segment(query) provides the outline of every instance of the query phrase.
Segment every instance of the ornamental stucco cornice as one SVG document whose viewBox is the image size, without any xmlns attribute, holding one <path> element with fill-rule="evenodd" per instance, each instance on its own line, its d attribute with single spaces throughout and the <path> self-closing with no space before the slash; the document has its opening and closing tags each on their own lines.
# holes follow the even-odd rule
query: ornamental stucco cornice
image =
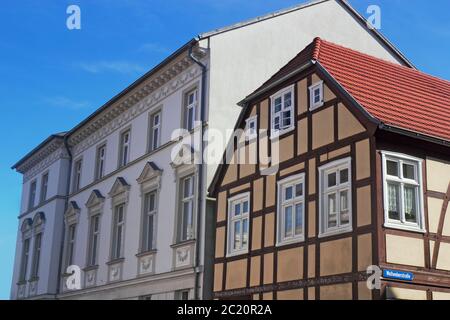
<svg viewBox="0 0 450 320">
<path fill-rule="evenodd" d="M 73 151 L 74 156 L 78 155 L 91 146 L 103 139 L 117 129 L 124 126 L 133 119 L 150 109 L 153 106 L 182 87 L 187 83 L 199 75 L 201 71 L 198 67 L 193 65 L 192 61 L 187 56 L 157 76 L 144 83 L 137 91 L 130 94 L 120 102 L 113 106 L 106 112 L 101 114 L 78 133 L 69 139 L 70 144 L 74 146 Z"/>
<path fill-rule="evenodd" d="M 55 162 L 60 159 L 68 159 L 69 157 L 64 147 L 62 142 L 54 142 L 46 148 L 44 148 L 38 153 L 32 156 L 28 161 L 18 168 L 18 171 L 23 173 L 23 182 L 26 182 L 30 180 L 35 176 L 46 169 Z"/>
</svg>

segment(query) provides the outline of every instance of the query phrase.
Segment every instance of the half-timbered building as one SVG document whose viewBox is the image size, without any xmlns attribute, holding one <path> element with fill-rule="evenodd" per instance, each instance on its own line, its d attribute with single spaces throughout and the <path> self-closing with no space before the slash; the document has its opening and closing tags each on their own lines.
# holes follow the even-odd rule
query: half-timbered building
<svg viewBox="0 0 450 320">
<path fill-rule="evenodd" d="M 217 198 L 215 235 L 214 298 L 219 299 L 442 299 L 450 298 L 450 138 L 450 82 L 341 46 L 316 38 L 307 47 L 259 88 L 240 103 L 243 108 L 235 128 L 242 131 L 230 140 L 229 147 L 209 189 L 210 195 Z"/>
</svg>

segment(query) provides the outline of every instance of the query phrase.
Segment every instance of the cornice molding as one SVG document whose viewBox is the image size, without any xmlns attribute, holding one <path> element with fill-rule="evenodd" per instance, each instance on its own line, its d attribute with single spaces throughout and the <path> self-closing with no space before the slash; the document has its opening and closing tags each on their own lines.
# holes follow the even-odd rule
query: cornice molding
<svg viewBox="0 0 450 320">
<path fill-rule="evenodd" d="M 55 162 L 60 159 L 69 159 L 67 152 L 63 146 L 63 142 L 57 141 L 59 142 L 54 141 L 47 147 L 43 149 L 37 154 L 32 156 L 28 161 L 18 168 L 19 172 L 23 173 L 23 181 L 24 183 L 32 179 L 38 174 L 46 169 Z"/>
<path fill-rule="evenodd" d="M 182 87 L 200 74 L 201 70 L 187 57 L 184 58 L 170 66 L 156 77 L 150 79 L 135 91 L 104 113 L 100 115 L 84 128 L 80 129 L 80 132 L 74 135 L 69 139 L 69 143 L 73 146 L 73 153 L 75 157 L 91 146 L 95 144 L 119 128 L 124 126 L 136 117 L 149 110 L 155 105 L 168 96 Z"/>
</svg>

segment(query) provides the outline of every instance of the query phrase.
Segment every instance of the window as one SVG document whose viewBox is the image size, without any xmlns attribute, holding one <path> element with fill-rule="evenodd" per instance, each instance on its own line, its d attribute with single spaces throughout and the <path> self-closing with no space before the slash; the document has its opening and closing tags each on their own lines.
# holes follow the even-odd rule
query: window
<svg viewBox="0 0 450 320">
<path fill-rule="evenodd" d="M 33 259 L 32 270 L 32 278 L 34 278 L 38 277 L 40 260 L 41 247 L 42 233 L 40 233 L 36 235 L 34 241 Z"/>
<path fill-rule="evenodd" d="M 275 137 L 290 130 L 294 128 L 294 109 L 293 105 L 294 91 L 294 86 L 291 86 L 277 93 L 271 97 L 271 137 Z"/>
<path fill-rule="evenodd" d="M 41 203 L 45 201 L 47 199 L 48 185 L 48 181 L 49 175 L 50 174 L 46 173 L 42 176 L 41 186 L 40 201 Z"/>
<path fill-rule="evenodd" d="M 160 111 L 151 115 L 150 119 L 151 123 L 150 130 L 150 146 L 149 150 L 152 151 L 156 149 L 160 146 L 160 142 L 161 122 L 161 111 Z"/>
<path fill-rule="evenodd" d="M 111 256 L 112 260 L 122 258 L 123 254 L 124 227 L 124 211 L 125 205 L 121 204 L 116 206 L 114 212 L 113 238 L 112 245 L 112 252 Z"/>
<path fill-rule="evenodd" d="M 194 89 L 186 93 L 185 98 L 184 119 L 184 128 L 188 130 L 189 131 L 193 130 L 195 124 L 197 109 L 198 93 L 198 89 Z"/>
<path fill-rule="evenodd" d="M 19 277 L 19 281 L 22 282 L 26 280 L 26 276 L 28 263 L 29 258 L 30 240 L 29 238 L 23 241 L 22 254 L 21 259 L 20 272 Z"/>
<path fill-rule="evenodd" d="M 228 255 L 234 255 L 243 253 L 247 252 L 248 248 L 248 235 L 249 223 L 250 201 L 249 202 L 250 193 L 246 193 L 234 197 L 229 199 L 228 206 Z"/>
<path fill-rule="evenodd" d="M 74 165 L 74 173 L 73 188 L 73 192 L 75 192 L 79 190 L 81 186 L 81 182 L 82 166 L 82 159 L 80 159 L 76 161 Z"/>
<path fill-rule="evenodd" d="M 304 173 L 287 178 L 278 182 L 278 189 L 277 232 L 277 244 L 280 245 L 304 240 Z"/>
<path fill-rule="evenodd" d="M 246 121 L 246 132 L 247 140 L 251 140 L 256 138 L 257 136 L 257 116 L 255 116 L 248 118 Z"/>
<path fill-rule="evenodd" d="M 30 192 L 29 197 L 28 208 L 29 210 L 35 206 L 36 190 L 37 185 L 36 181 L 32 181 L 30 187 Z"/>
<path fill-rule="evenodd" d="M 120 142 L 119 167 L 126 166 L 124 165 L 128 164 L 130 155 L 129 156 L 130 150 L 130 130 L 126 130 L 128 131 L 123 132 L 120 137 Z"/>
<path fill-rule="evenodd" d="M 143 220 L 142 243 L 142 251 L 144 252 L 149 251 L 155 248 L 154 243 L 154 238 L 155 222 L 157 210 L 156 195 L 156 191 L 152 191 L 144 195 L 144 215 Z"/>
<path fill-rule="evenodd" d="M 310 97 L 310 110 L 313 110 L 322 106 L 324 102 L 323 99 L 323 81 L 320 81 L 309 87 Z"/>
<path fill-rule="evenodd" d="M 99 215 L 95 215 L 90 218 L 89 244 L 88 263 L 89 266 L 93 266 L 97 265 L 97 260 L 100 231 L 100 217 Z"/>
<path fill-rule="evenodd" d="M 189 300 L 189 290 L 180 290 L 175 292 L 175 299 L 178 300 Z"/>
<path fill-rule="evenodd" d="M 97 149 L 96 162 L 95 175 L 95 179 L 98 180 L 104 177 L 105 173 L 105 169 L 106 151 L 106 145 L 102 145 Z"/>
<path fill-rule="evenodd" d="M 425 232 L 424 227 L 422 185 L 422 160 L 404 155 L 386 152 L 382 152 L 383 166 L 383 176 L 385 222 L 385 226 L 415 231 Z"/>
<path fill-rule="evenodd" d="M 67 267 L 73 264 L 74 253 L 75 245 L 76 228 L 76 224 L 71 224 L 68 228 L 67 238 L 66 247 L 66 259 L 65 263 L 66 267 Z"/>
<path fill-rule="evenodd" d="M 180 205 L 181 213 L 180 220 L 181 218 L 180 225 L 181 229 L 179 235 L 179 240 L 182 241 L 186 240 L 193 239 L 194 236 L 193 231 L 193 221 L 194 199 L 194 176 L 192 175 L 182 179 L 180 187 L 181 189 L 181 201 Z"/>
<path fill-rule="evenodd" d="M 347 158 L 341 160 L 335 161 L 319 168 L 320 180 L 320 223 L 321 231 L 319 236 L 323 236 L 352 231 L 352 225 L 351 176 L 351 159 Z"/>
</svg>

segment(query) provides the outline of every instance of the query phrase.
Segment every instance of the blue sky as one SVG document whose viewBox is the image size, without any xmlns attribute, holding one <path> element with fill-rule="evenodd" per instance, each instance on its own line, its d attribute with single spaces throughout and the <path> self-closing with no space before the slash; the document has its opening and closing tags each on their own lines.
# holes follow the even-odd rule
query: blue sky
<svg viewBox="0 0 450 320">
<path fill-rule="evenodd" d="M 55 1 L 51 0 L 3 1 L 0 12 L 0 106 L 3 111 L 0 131 L 2 155 L 0 161 L 0 300 L 9 298 L 21 188 L 21 176 L 9 169 L 13 163 L 52 133 L 68 130 L 177 48 L 197 34 L 273 11 L 294 5 L 304 1 L 298 0 L 114 0 Z M 450 4 L 449 0 L 434 0 L 432 5 L 426 0 L 350 0 L 351 4 L 364 16 L 368 5 L 377 4 L 382 8 L 382 32 L 422 71 L 450 80 L 450 22 L 448 18 Z M 70 31 L 66 28 L 66 9 L 71 3 L 81 6 L 82 30 Z"/>
</svg>

